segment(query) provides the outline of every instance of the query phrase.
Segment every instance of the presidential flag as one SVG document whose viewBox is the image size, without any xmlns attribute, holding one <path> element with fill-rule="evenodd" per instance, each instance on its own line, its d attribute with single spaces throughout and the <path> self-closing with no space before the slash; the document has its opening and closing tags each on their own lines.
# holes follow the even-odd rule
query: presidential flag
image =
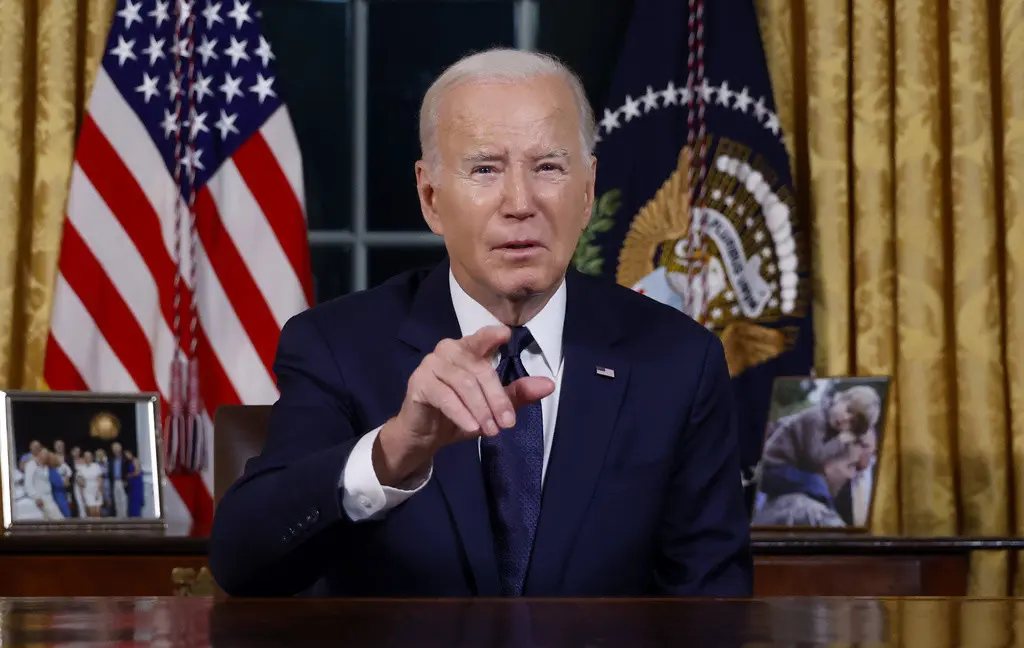
<svg viewBox="0 0 1024 648">
<path fill-rule="evenodd" d="M 594 213 L 574 255 L 574 266 L 584 272 L 607 277 L 685 312 L 717 334 L 723 343 L 734 384 L 745 484 L 752 482 L 763 445 L 773 380 L 780 375 L 805 375 L 812 371 L 813 351 L 805 220 L 795 210 L 790 169 L 752 0 L 638 0 L 604 109 L 598 111 L 597 186 Z"/>
<path fill-rule="evenodd" d="M 252 0 L 119 0 L 101 63 L 94 81 L 75 152 L 45 364 L 45 379 L 51 390 L 159 393 L 161 403 L 164 463 L 170 481 L 163 502 L 168 524 L 204 536 L 212 520 L 212 417 L 219 404 L 271 404 L 279 395 L 271 369 L 280 330 L 288 318 L 311 305 L 312 295 L 300 152 L 277 82 L 274 50 L 261 32 L 259 11 Z M 145 479 L 159 479 L 157 468 L 149 460 Z"/>
</svg>

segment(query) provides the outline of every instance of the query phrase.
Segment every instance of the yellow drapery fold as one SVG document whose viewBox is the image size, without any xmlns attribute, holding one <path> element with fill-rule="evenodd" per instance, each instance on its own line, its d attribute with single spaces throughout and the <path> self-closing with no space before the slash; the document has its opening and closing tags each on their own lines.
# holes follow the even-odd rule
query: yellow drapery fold
<svg viewBox="0 0 1024 648">
<path fill-rule="evenodd" d="M 95 72 L 100 63 L 116 0 L 0 0 L 0 197 L 0 332 L 0 388 L 44 388 L 42 375 L 53 289 L 76 137 Z"/>
<path fill-rule="evenodd" d="M 896 379 L 882 451 L 872 530 L 878 534 L 1007 536 L 1024 533 L 1024 380 L 1020 364 L 1024 356 L 1024 216 L 1024 43 L 1024 0 L 756 0 L 767 56 L 803 210 L 812 219 L 816 366 L 819 374 L 889 374 Z M 974 555 L 969 590 L 973 595 L 1024 595 L 1024 578 L 1003 552 Z"/>
</svg>

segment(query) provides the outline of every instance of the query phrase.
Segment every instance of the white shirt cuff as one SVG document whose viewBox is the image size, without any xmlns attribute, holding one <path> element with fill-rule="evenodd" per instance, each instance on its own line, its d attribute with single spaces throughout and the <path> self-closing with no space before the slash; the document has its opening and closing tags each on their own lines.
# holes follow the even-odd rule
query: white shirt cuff
<svg viewBox="0 0 1024 648">
<path fill-rule="evenodd" d="M 415 476 L 400 489 L 381 485 L 373 467 L 372 458 L 373 445 L 383 425 L 360 437 L 351 452 L 339 480 L 339 486 L 342 490 L 342 503 L 345 513 L 355 522 L 380 518 L 387 512 L 400 504 L 423 488 L 432 476 L 432 464 L 424 476 Z"/>
</svg>

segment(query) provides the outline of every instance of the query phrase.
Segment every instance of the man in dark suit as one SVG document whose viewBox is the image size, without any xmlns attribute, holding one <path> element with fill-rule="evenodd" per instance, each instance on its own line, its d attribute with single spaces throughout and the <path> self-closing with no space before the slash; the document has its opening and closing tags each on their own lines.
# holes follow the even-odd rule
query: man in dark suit
<svg viewBox="0 0 1024 648">
<path fill-rule="evenodd" d="M 210 540 L 210 567 L 221 588 L 233 595 L 290 595 L 311 589 L 337 596 L 750 596 L 752 567 L 728 372 L 719 339 L 685 315 L 625 288 L 567 269 L 594 200 L 593 116 L 576 75 L 545 55 L 495 49 L 466 58 L 442 74 L 425 96 L 420 123 L 423 158 L 415 166 L 421 209 L 430 228 L 444 238 L 450 260 L 431 270 L 406 273 L 378 287 L 320 305 L 291 319 L 282 331 L 275 366 L 280 391 L 264 449 L 220 501 Z"/>
</svg>

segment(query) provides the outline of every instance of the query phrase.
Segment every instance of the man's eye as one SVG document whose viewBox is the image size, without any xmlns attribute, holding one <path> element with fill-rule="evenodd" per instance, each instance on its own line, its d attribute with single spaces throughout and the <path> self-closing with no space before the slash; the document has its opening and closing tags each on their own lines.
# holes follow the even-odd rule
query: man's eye
<svg viewBox="0 0 1024 648">
<path fill-rule="evenodd" d="M 559 165 L 550 163 L 544 163 L 539 166 L 539 170 L 543 172 L 548 171 L 561 171 L 561 167 Z"/>
<path fill-rule="evenodd" d="M 494 166 L 477 166 L 471 171 L 475 174 L 483 173 L 488 174 L 494 171 Z"/>
</svg>

